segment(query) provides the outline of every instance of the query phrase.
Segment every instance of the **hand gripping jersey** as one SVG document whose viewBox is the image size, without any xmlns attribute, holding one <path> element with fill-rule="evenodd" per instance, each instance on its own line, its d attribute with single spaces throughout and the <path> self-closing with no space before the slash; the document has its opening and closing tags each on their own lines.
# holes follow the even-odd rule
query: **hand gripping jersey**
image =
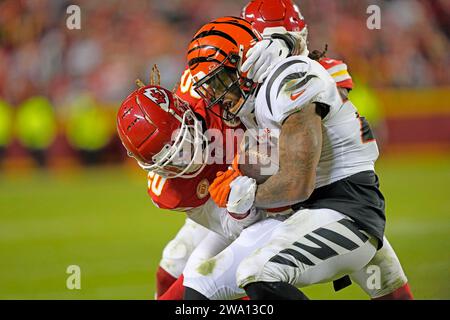
<svg viewBox="0 0 450 320">
<path fill-rule="evenodd" d="M 304 56 L 295 56 L 286 59 L 276 64 L 256 94 L 253 126 L 270 131 L 275 136 L 280 133 L 282 125 L 286 118 L 311 103 L 318 103 L 325 107 L 326 112 L 322 119 L 322 150 L 316 173 L 316 187 L 310 198 L 298 207 L 321 208 L 329 208 L 343 213 L 353 218 L 368 231 L 382 241 L 385 221 L 384 212 L 384 199 L 378 189 L 378 181 L 374 171 L 374 164 L 378 156 L 378 148 L 367 121 L 358 112 L 350 100 L 343 102 L 338 92 L 335 81 L 330 75 L 319 63 Z M 361 192 L 360 184 L 371 185 L 367 193 Z M 241 119 L 247 127 L 252 124 L 251 119 Z"/>
</svg>

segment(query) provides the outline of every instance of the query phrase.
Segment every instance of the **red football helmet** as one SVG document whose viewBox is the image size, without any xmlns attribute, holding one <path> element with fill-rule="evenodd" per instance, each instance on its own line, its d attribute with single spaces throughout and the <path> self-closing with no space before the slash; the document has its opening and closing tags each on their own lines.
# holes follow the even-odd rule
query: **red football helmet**
<svg viewBox="0 0 450 320">
<path fill-rule="evenodd" d="M 284 32 L 288 31 L 291 32 L 302 32 L 306 28 L 306 24 L 302 15 L 297 5 L 290 0 L 252 0 L 242 11 L 241 17 L 252 23 L 253 26 L 262 34 L 269 34 L 275 32 L 279 32 L 277 29 L 281 27 L 285 28 Z"/>
<path fill-rule="evenodd" d="M 186 102 L 162 87 L 150 85 L 138 89 L 127 97 L 119 109 L 117 116 L 117 128 L 119 136 L 130 157 L 134 157 L 142 168 L 148 171 L 152 171 L 166 178 L 191 178 L 197 175 L 206 164 L 208 149 L 208 143 L 202 131 L 202 125 Z"/>
</svg>

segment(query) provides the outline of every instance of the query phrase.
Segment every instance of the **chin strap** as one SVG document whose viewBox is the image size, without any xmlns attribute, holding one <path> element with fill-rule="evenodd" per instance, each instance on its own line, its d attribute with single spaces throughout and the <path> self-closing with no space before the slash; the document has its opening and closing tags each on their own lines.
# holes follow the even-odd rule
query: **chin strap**
<svg viewBox="0 0 450 320">
<path fill-rule="evenodd" d="M 253 87 L 245 98 L 237 112 L 237 116 L 246 116 L 251 113 L 254 109 L 255 99 L 262 85 L 261 83 L 257 83 L 254 88 Z"/>
</svg>

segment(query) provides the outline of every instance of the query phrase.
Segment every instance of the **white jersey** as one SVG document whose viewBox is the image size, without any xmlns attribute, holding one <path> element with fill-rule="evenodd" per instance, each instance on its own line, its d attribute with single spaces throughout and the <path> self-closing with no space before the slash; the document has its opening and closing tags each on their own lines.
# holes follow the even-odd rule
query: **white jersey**
<svg viewBox="0 0 450 320">
<path fill-rule="evenodd" d="M 240 118 L 247 127 L 256 126 L 261 129 L 268 129 L 278 135 L 285 118 L 311 103 L 315 102 L 323 104 L 329 107 L 329 111 L 322 120 L 322 126 L 323 142 L 321 155 L 317 169 L 316 182 L 316 188 L 327 185 L 359 172 L 369 170 L 374 170 L 374 164 L 379 154 L 377 145 L 373 137 L 367 122 L 364 118 L 360 117 L 356 109 L 350 101 L 343 102 L 336 87 L 336 83 L 326 70 L 317 62 L 306 57 L 300 56 L 294 56 L 277 63 L 256 94 L 254 115 L 257 123 L 248 118 Z"/>
</svg>

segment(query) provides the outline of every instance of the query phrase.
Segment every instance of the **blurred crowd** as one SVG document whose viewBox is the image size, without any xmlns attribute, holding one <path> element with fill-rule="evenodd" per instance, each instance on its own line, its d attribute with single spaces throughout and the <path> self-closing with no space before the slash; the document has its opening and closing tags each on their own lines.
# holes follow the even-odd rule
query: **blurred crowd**
<svg viewBox="0 0 450 320">
<path fill-rule="evenodd" d="M 81 91 L 88 91 L 101 101 L 116 101 L 122 99 L 132 87 L 136 76 L 145 77 L 153 63 L 157 63 L 162 71 L 163 83 L 169 86 L 175 85 L 185 63 L 184 54 L 191 37 L 202 24 L 220 15 L 239 15 L 241 8 L 248 2 L 244 0 L 225 1 L 181 0 L 156 1 L 96 0 L 65 1 L 57 0 L 5 0 L 0 3 L 0 95 L 12 104 L 16 104 L 35 94 L 42 94 L 49 97 L 56 105 L 62 105 L 72 96 Z M 425 1 L 408 0 L 378 1 L 344 0 L 296 0 L 309 26 L 310 47 L 321 49 L 327 43 L 330 55 L 341 57 L 347 61 L 352 71 L 378 87 L 390 86 L 413 87 L 449 85 L 450 79 L 445 66 L 449 64 L 450 2 L 443 0 Z M 381 11 L 381 30 L 368 30 L 366 26 L 368 4 L 379 4 Z M 66 28 L 67 8 L 71 4 L 79 4 L 81 11 L 81 30 L 70 30 Z"/>
<path fill-rule="evenodd" d="M 132 1 L 122 0 L 103 1 L 99 0 L 2 0 L 0 6 L 0 100 L 15 108 L 34 96 L 41 96 L 46 98 L 58 116 L 64 118 L 78 97 L 88 95 L 91 100 L 116 109 L 120 101 L 135 87 L 134 80 L 139 77 L 146 82 L 152 65 L 156 63 L 161 71 L 162 84 L 170 88 L 176 85 L 185 65 L 185 52 L 191 37 L 202 24 L 216 17 L 227 15 L 239 15 L 247 0 L 167 0 L 163 1 L 151 0 Z M 353 76 L 376 88 L 407 87 L 441 87 L 450 85 L 450 77 L 446 67 L 449 63 L 450 11 L 450 1 L 444 0 L 296 0 L 309 27 L 309 44 L 311 49 L 323 49 L 327 43 L 330 57 L 345 59 Z M 377 4 L 381 9 L 381 30 L 369 30 L 365 24 L 369 15 L 366 11 L 369 4 Z M 66 27 L 67 9 L 70 4 L 77 4 L 81 10 L 81 29 L 70 30 Z"/>
</svg>

